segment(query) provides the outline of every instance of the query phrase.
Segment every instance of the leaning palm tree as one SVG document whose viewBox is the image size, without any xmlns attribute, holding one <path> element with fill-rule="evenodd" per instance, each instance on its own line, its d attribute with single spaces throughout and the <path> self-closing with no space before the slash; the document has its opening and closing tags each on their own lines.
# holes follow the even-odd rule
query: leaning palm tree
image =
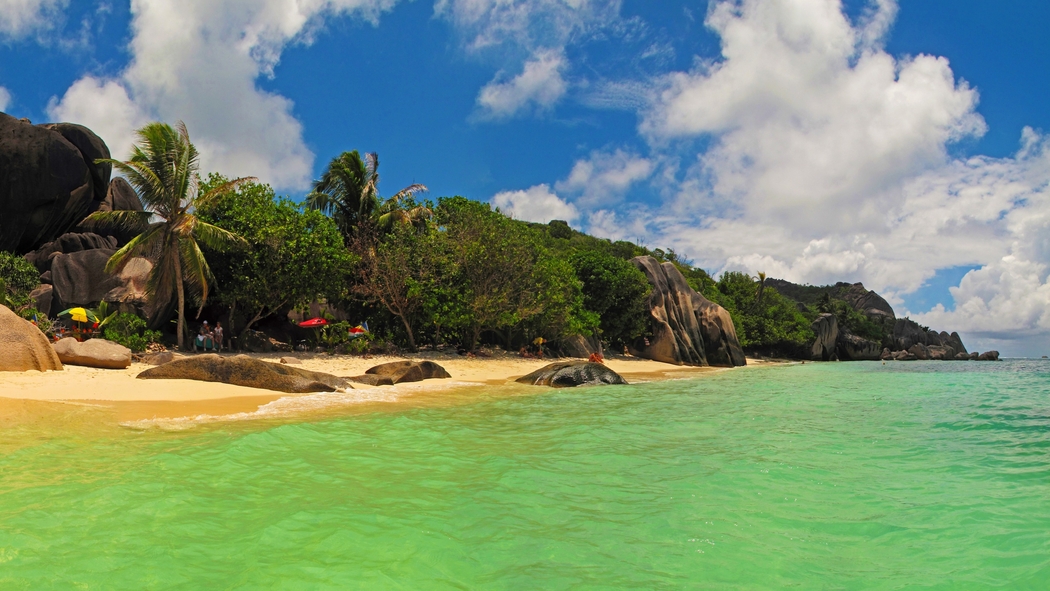
<svg viewBox="0 0 1050 591">
<path fill-rule="evenodd" d="M 752 311 L 760 308 L 766 284 L 766 272 L 759 272 L 755 278 L 758 282 L 758 286 L 756 290 L 756 299 L 752 307 Z"/>
<path fill-rule="evenodd" d="M 97 163 L 108 163 L 124 175 L 137 192 L 145 211 L 109 211 L 92 213 L 84 222 L 90 227 L 117 228 L 138 234 L 107 261 L 106 272 L 119 272 L 133 257 L 145 257 L 154 264 L 146 285 L 146 292 L 151 298 L 176 296 L 178 313 L 177 336 L 179 348 L 185 347 L 185 287 L 189 286 L 199 292 L 202 310 L 208 295 L 209 284 L 214 278 L 198 243 L 220 252 L 245 242 L 235 234 L 200 220 L 193 213 L 196 207 L 252 178 L 241 178 L 214 188 L 205 195 L 199 195 L 199 154 L 191 142 L 185 124 L 179 121 L 175 128 L 160 122 L 150 123 L 137 132 L 139 142 L 133 149 L 131 159 L 125 162 L 112 159 L 99 159 Z"/>
<path fill-rule="evenodd" d="M 319 210 L 331 216 L 344 235 L 349 238 L 355 233 L 358 226 L 378 215 L 386 215 L 388 220 L 401 219 L 395 212 L 400 210 L 398 206 L 404 199 L 417 193 L 427 191 L 426 185 L 412 184 L 398 192 L 395 196 L 383 202 L 378 195 L 379 176 L 378 171 L 379 161 L 376 153 L 367 153 L 363 161 L 358 151 L 345 152 L 331 160 L 320 180 L 314 183 L 313 191 L 305 197 L 308 208 Z M 416 212 L 420 217 L 424 212 Z M 413 217 L 406 220 L 411 222 Z"/>
</svg>

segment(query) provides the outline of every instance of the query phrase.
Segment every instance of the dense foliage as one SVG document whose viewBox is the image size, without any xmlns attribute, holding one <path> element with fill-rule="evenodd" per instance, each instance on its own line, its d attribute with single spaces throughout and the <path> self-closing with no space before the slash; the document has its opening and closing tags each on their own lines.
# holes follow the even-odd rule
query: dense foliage
<svg viewBox="0 0 1050 591">
<path fill-rule="evenodd" d="M 585 308 L 598 315 L 601 337 L 615 347 L 621 348 L 635 339 L 644 335 L 647 329 L 647 299 L 652 289 L 644 274 L 628 261 L 602 251 L 592 250 L 575 252 L 570 259 L 577 277 L 581 281 Z"/>
<path fill-rule="evenodd" d="M 243 238 L 246 246 L 220 251 L 205 249 L 218 285 L 215 300 L 230 310 L 230 335 L 236 330 L 246 330 L 260 320 L 276 313 L 303 306 L 314 300 L 338 297 L 346 288 L 348 272 L 354 260 L 344 246 L 342 236 L 333 220 L 318 211 L 305 209 L 286 199 L 278 199 L 269 185 L 250 182 L 235 188 L 222 176 L 210 175 L 200 190 L 207 192 L 219 189 L 213 197 L 198 207 L 197 214 L 200 219 L 225 229 Z"/>
<path fill-rule="evenodd" d="M 10 308 L 18 314 L 30 304 L 29 294 L 39 283 L 39 271 L 24 258 L 4 251 L 0 251 L 0 303 Z"/>
<path fill-rule="evenodd" d="M 103 330 L 103 337 L 107 340 L 115 342 L 129 348 L 134 352 L 142 352 L 152 343 L 159 342 L 162 334 L 158 331 L 148 330 L 146 321 L 136 315 L 128 313 L 119 313 L 107 322 Z"/>
<path fill-rule="evenodd" d="M 732 316 L 741 345 L 745 350 L 758 351 L 795 356 L 813 341 L 814 336 L 810 327 L 811 321 L 795 303 L 779 294 L 775 289 L 765 287 L 764 283 L 746 274 L 737 272 L 726 272 L 704 293 L 708 298 L 726 308 Z"/>
</svg>

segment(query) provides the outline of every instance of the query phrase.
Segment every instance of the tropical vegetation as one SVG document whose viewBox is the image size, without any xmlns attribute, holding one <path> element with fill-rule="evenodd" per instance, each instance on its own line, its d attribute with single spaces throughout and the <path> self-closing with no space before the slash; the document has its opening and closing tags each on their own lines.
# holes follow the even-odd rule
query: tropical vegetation
<svg viewBox="0 0 1050 591">
<path fill-rule="evenodd" d="M 154 122 L 138 130 L 138 142 L 129 161 L 106 160 L 135 187 L 144 211 L 99 211 L 85 219 L 85 228 L 112 229 L 133 237 L 108 260 L 107 271 L 117 272 L 137 256 L 153 263 L 145 289 L 154 302 L 175 303 L 175 338 L 185 348 L 188 303 L 225 322 L 228 336 L 246 335 L 256 327 L 290 326 L 284 318 L 291 311 L 321 308 L 330 325 L 295 338 L 331 350 L 362 352 L 394 344 L 405 349 L 452 346 L 467 352 L 492 344 L 511 351 L 545 342 L 554 347 L 579 334 L 620 352 L 649 336 L 648 303 L 652 287 L 630 258 L 646 254 L 679 269 L 691 287 L 730 312 L 745 352 L 803 357 L 814 336 L 810 325 L 820 313 L 834 313 L 843 329 L 867 338 L 885 340 L 887 329 L 845 303 L 840 289 L 796 285 L 728 270 L 716 278 L 670 249 L 652 249 L 630 242 L 601 239 L 575 230 L 559 219 L 543 225 L 515 220 L 486 204 L 458 196 L 421 200 L 428 187 L 415 182 L 384 198 L 380 192 L 379 161 L 376 153 L 344 152 L 331 160 L 302 203 L 277 195 L 272 188 L 251 178 L 232 179 L 218 174 L 199 177 L 199 155 L 181 121 L 175 127 Z M 32 311 L 28 294 L 37 284 L 37 270 L 22 258 L 0 252 L 0 300 L 23 314 Z M 134 314 L 112 311 L 99 304 L 100 332 L 138 351 L 162 337 Z M 370 325 L 366 336 L 349 335 L 348 329 L 359 323 Z"/>
<path fill-rule="evenodd" d="M 186 287 L 198 294 L 202 308 L 207 299 L 213 275 L 201 249 L 202 244 L 214 250 L 222 251 L 245 243 L 236 234 L 201 220 L 194 213 L 195 208 L 205 205 L 214 196 L 250 179 L 237 179 L 203 194 L 199 192 L 199 153 L 191 142 L 185 124 L 180 122 L 174 127 L 154 121 L 137 132 L 139 143 L 134 146 L 131 160 L 100 159 L 98 163 L 109 163 L 136 189 L 145 211 L 100 211 L 92 214 L 84 221 L 87 227 L 120 229 L 138 234 L 111 257 L 106 267 L 107 272 L 118 272 L 134 257 L 145 257 L 153 263 L 146 289 L 152 298 L 170 298 L 173 293 L 177 300 L 177 341 L 181 349 L 185 346 L 186 323 L 185 318 Z"/>
</svg>

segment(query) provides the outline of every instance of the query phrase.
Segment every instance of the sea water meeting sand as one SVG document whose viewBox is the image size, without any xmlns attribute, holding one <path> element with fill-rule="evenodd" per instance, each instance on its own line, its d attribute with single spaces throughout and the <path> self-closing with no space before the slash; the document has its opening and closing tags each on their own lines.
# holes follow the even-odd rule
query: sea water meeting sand
<svg viewBox="0 0 1050 591">
<path fill-rule="evenodd" d="M 454 380 L 304 396 L 229 394 L 195 382 L 161 383 L 124 376 L 139 400 L 122 395 L 116 375 L 85 372 L 0 377 L 4 400 L 0 407 L 0 589 L 901 589 L 1045 589 L 1050 570 L 1050 361 L 779 364 L 699 373 L 638 366 L 633 385 L 556 390 L 506 383 L 543 363 L 509 359 L 448 362 Z M 42 393 L 41 384 L 80 383 L 84 397 Z M 177 402 L 164 402 L 167 387 L 195 389 Z M 306 360 L 310 369 L 345 360 Z M 507 361 L 515 371 L 486 369 Z"/>
</svg>

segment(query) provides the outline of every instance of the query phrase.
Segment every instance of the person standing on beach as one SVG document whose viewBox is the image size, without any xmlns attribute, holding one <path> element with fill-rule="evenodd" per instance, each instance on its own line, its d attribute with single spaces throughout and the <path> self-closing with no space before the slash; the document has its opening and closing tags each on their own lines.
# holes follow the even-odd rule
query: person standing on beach
<svg viewBox="0 0 1050 591">
<path fill-rule="evenodd" d="M 221 323 L 221 321 L 217 321 L 213 332 L 213 336 L 214 346 L 216 351 L 221 351 L 223 347 L 223 329 Z"/>
</svg>

